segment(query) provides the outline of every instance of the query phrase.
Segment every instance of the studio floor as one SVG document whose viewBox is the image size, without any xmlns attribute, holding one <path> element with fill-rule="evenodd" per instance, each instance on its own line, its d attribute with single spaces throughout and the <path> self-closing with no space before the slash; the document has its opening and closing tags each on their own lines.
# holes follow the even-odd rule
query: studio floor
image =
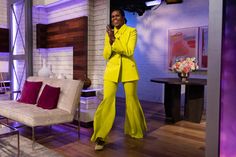
<svg viewBox="0 0 236 157">
<path fill-rule="evenodd" d="M 39 143 L 50 149 L 55 151 L 66 157 L 205 157 L 205 132 L 206 124 L 204 116 L 203 117 L 201 123 L 194 123 L 186 121 L 180 121 L 174 124 L 165 122 L 164 106 L 161 104 L 145 101 L 141 101 L 148 127 L 148 131 L 143 139 L 135 139 L 123 134 L 123 130 L 125 110 L 125 101 L 121 98 L 117 100 L 117 114 L 114 125 L 110 134 L 109 135 L 107 143 L 104 150 L 98 152 L 94 151 L 94 143 L 90 142 L 90 138 L 93 132 L 92 128 L 85 128 L 81 127 L 80 132 L 80 137 L 78 140 L 77 131 L 75 128 L 64 125 L 58 125 L 50 127 L 40 127 L 36 129 L 36 138 L 49 137 L 42 140 L 40 140 Z M 31 128 L 25 127 L 19 128 L 21 135 L 30 139 L 31 137 Z M 65 133 L 64 132 L 68 133 L 61 136 L 53 136 L 49 139 L 50 135 Z M 12 121 L 10 121 L 11 125 L 22 125 Z M 0 100 L 1 102 L 3 98 L 1 95 Z"/>
</svg>

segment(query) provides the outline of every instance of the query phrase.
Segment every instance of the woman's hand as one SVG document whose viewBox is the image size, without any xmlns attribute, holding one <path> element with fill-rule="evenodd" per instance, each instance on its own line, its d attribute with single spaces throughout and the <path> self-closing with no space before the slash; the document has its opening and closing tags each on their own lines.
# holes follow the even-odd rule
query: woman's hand
<svg viewBox="0 0 236 157">
<path fill-rule="evenodd" d="M 115 40 L 114 32 L 108 24 L 106 27 L 106 31 L 108 34 L 110 41 L 109 39 L 111 46 Z"/>
</svg>

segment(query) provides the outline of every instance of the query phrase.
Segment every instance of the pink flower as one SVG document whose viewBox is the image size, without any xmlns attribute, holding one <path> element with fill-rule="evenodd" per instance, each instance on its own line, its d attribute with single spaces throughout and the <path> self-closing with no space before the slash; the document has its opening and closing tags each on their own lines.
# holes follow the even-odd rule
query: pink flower
<svg viewBox="0 0 236 157">
<path fill-rule="evenodd" d="M 198 69 L 198 66 L 196 62 L 196 58 L 195 57 L 191 58 L 189 57 L 183 58 L 185 57 L 180 57 L 180 59 L 179 57 L 173 65 L 172 64 L 171 70 L 178 73 L 188 73 L 194 71 Z"/>
</svg>

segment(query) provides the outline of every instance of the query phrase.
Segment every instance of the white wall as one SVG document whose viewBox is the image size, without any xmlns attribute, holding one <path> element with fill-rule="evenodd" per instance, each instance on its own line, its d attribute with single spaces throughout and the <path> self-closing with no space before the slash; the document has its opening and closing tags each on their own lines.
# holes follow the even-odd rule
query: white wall
<svg viewBox="0 0 236 157">
<path fill-rule="evenodd" d="M 169 71 L 167 62 L 168 54 L 168 40 L 167 35 L 168 29 L 172 29 L 189 27 L 193 27 L 204 26 L 208 25 L 208 0 L 187 0 L 180 4 L 173 4 L 167 5 L 164 1 L 161 6 L 155 10 L 150 10 L 145 12 L 143 16 L 132 15 L 134 13 L 128 13 L 127 15 L 128 23 L 136 27 L 138 32 L 138 40 L 135 55 L 140 75 L 140 79 L 138 88 L 138 92 L 139 98 L 143 100 L 163 102 L 163 85 L 155 83 L 150 82 L 150 78 L 170 76 L 174 77 L 178 75 Z M 200 73 L 191 73 L 191 77 L 206 77 L 205 71 Z M 123 88 L 120 86 L 118 90 L 118 96 L 123 97 L 124 95 Z"/>
<path fill-rule="evenodd" d="M 7 10 L 7 0 L 0 0 L 0 9 L 1 7 L 0 12 L 0 28 L 8 28 L 8 23 L 7 19 L 8 15 Z"/>
<path fill-rule="evenodd" d="M 92 9 L 90 11 L 91 15 L 89 17 L 90 21 L 89 30 L 89 35 L 88 56 L 88 74 L 89 78 L 91 78 L 92 82 L 92 86 L 96 87 L 99 86 L 99 87 L 103 86 L 103 75 L 105 67 L 105 62 L 102 55 L 104 43 L 105 32 L 105 28 L 109 20 L 109 0 L 94 0 L 94 6 L 90 8 Z"/>
<path fill-rule="evenodd" d="M 107 15 L 108 5 L 107 0 L 72 0 L 64 3 L 52 6 L 48 1 L 43 3 L 39 5 L 39 1 L 34 1 L 33 16 L 34 25 L 33 34 L 34 41 L 33 70 L 35 76 L 42 65 L 42 57 L 47 58 L 47 63 L 50 68 L 55 75 L 63 74 L 68 78 L 73 78 L 73 50 L 69 47 L 65 48 L 47 49 L 36 49 L 36 24 L 39 23 L 47 24 L 62 21 L 79 17 L 84 16 L 88 16 L 88 77 L 91 78 L 93 86 L 101 86 L 103 82 L 103 71 L 105 66 L 105 62 L 102 58 L 102 52 L 104 37 L 100 34 L 104 34 L 107 21 Z M 45 7 L 38 7 L 43 5 Z"/>
</svg>

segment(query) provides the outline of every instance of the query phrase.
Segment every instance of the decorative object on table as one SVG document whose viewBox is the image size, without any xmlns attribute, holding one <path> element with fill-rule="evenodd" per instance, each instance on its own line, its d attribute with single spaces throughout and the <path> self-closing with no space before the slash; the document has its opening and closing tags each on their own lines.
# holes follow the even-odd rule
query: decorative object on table
<svg viewBox="0 0 236 157">
<path fill-rule="evenodd" d="M 84 77 L 84 82 L 83 89 L 86 89 L 90 87 L 92 83 L 91 84 L 91 79 L 88 78 L 86 74 Z"/>
<path fill-rule="evenodd" d="M 57 78 L 57 76 L 53 71 L 52 64 L 49 65 L 51 73 L 49 77 L 50 78 Z"/>
<path fill-rule="evenodd" d="M 190 74 L 190 72 L 192 72 L 198 69 L 199 68 L 197 64 L 196 58 L 195 57 L 189 58 L 191 57 L 179 57 L 179 59 L 178 57 L 173 65 L 172 64 L 171 70 L 177 73 L 178 73 L 178 75 L 181 79 L 182 82 L 186 82 Z"/>
<path fill-rule="evenodd" d="M 57 78 L 57 75 L 56 74 L 52 72 L 49 77 L 50 78 Z"/>
<path fill-rule="evenodd" d="M 57 75 L 57 78 L 60 79 L 66 79 L 66 76 L 63 74 L 61 73 Z"/>
<path fill-rule="evenodd" d="M 187 81 L 188 77 L 189 79 L 190 73 L 178 73 L 178 77 L 180 78 L 182 82 L 187 82 L 188 80 Z"/>
<path fill-rule="evenodd" d="M 43 64 L 42 68 L 38 71 L 38 76 L 47 77 L 49 77 L 51 74 L 52 73 L 50 69 L 47 67 L 46 63 L 46 59 L 45 58 L 41 59 L 43 60 Z"/>
</svg>

